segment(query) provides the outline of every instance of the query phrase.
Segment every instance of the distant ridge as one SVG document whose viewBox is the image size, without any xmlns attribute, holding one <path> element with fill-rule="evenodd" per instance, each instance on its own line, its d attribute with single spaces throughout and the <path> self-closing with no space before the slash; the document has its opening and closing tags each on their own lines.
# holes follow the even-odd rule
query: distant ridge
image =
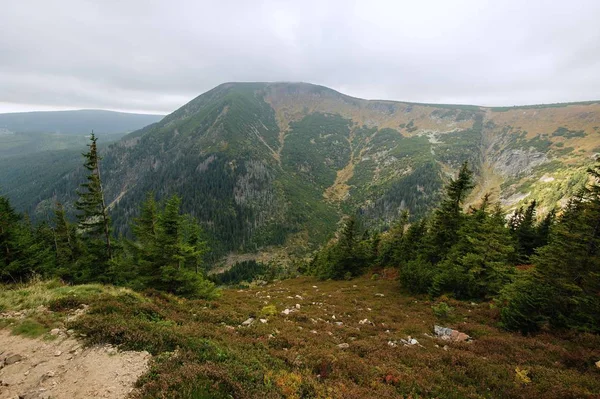
<svg viewBox="0 0 600 399">
<path fill-rule="evenodd" d="M 127 133 L 144 127 L 150 124 L 160 121 L 165 115 L 141 114 L 101 110 L 85 110 L 51 111 L 43 111 L 0 114 L 0 129 L 5 129 L 13 132 L 26 133 L 58 133 L 68 135 L 78 135 L 89 134 L 92 130 L 96 133 L 101 134 Z"/>
</svg>

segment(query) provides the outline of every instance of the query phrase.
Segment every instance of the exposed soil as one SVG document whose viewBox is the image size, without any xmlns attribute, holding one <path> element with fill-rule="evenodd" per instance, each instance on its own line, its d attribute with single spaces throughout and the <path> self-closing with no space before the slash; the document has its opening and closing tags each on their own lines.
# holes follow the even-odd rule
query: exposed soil
<svg viewBox="0 0 600 399">
<path fill-rule="evenodd" d="M 122 352 L 111 346 L 97 346 L 85 348 L 81 342 L 67 335 L 65 331 L 54 331 L 54 339 L 32 339 L 11 335 L 9 331 L 0 330 L 0 399 L 34 399 L 123 398 L 133 391 L 135 383 L 139 377 L 147 371 L 150 355 L 146 352 Z"/>
</svg>

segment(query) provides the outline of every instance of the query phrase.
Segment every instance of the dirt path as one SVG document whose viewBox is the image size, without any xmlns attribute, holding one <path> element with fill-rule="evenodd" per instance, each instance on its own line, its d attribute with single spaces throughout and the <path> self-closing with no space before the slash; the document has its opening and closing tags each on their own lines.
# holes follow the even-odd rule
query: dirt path
<svg viewBox="0 0 600 399">
<path fill-rule="evenodd" d="M 38 399 L 125 398 L 133 389 L 134 383 L 147 370 L 150 356 L 147 352 L 121 352 L 110 346 L 98 346 L 84 349 L 81 342 L 68 336 L 64 331 L 52 331 L 57 334 L 55 340 L 32 339 L 11 335 L 8 331 L 0 330 L 0 399 Z"/>
</svg>

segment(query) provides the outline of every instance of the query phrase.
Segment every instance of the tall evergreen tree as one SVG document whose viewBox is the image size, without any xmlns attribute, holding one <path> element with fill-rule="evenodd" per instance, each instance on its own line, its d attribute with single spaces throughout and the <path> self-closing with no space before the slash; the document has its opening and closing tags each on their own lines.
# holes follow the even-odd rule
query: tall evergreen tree
<svg viewBox="0 0 600 399">
<path fill-rule="evenodd" d="M 534 199 L 527 207 L 526 209 L 520 208 L 511 216 L 509 223 L 510 231 L 515 243 L 516 250 L 514 262 L 516 263 L 528 263 L 530 257 L 539 244 L 538 231 L 536 227 L 536 219 L 535 221 L 537 203 Z"/>
<path fill-rule="evenodd" d="M 76 191 L 79 197 L 75 205 L 76 209 L 80 212 L 77 216 L 78 220 L 78 230 L 87 241 L 87 246 L 91 249 L 91 253 L 93 257 L 92 263 L 95 263 L 92 270 L 89 271 L 91 276 L 97 277 L 106 273 L 105 266 L 107 261 L 112 258 L 111 234 L 110 221 L 105 201 L 100 172 L 100 159 L 97 146 L 97 137 L 92 133 L 90 140 L 89 151 L 83 155 L 85 158 L 84 166 L 89 173 L 86 179 L 86 182 L 80 185 L 81 190 Z"/>
<path fill-rule="evenodd" d="M 473 173 L 469 168 L 467 162 L 464 162 L 460 169 L 456 179 L 452 179 L 446 187 L 445 197 L 440 206 L 435 212 L 432 221 L 431 231 L 432 229 L 430 248 L 430 252 L 428 257 L 430 262 L 436 263 L 442 260 L 452 246 L 457 240 L 457 233 L 463 221 L 463 205 L 468 195 L 474 187 L 473 178 Z"/>
<path fill-rule="evenodd" d="M 54 210 L 54 241 L 56 258 L 56 262 L 58 266 L 63 268 L 71 264 L 74 260 L 74 242 L 75 238 L 70 225 L 66 217 L 66 213 L 62 204 L 58 202 Z"/>
</svg>

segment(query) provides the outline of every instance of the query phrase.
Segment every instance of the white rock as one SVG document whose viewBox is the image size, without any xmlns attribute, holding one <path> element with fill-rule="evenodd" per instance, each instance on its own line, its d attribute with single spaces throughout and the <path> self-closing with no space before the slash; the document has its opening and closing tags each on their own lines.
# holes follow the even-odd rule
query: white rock
<svg viewBox="0 0 600 399">
<path fill-rule="evenodd" d="M 251 317 L 249 318 L 242 323 L 242 326 L 249 326 L 253 324 L 255 320 L 255 319 Z"/>
<path fill-rule="evenodd" d="M 365 318 L 365 319 L 359 321 L 359 324 L 364 325 L 362 324 L 366 324 L 368 323 L 368 319 Z"/>
<path fill-rule="evenodd" d="M 349 348 L 350 345 L 347 343 L 340 343 L 342 344 L 338 344 L 337 347 L 341 349 L 345 349 Z"/>
<path fill-rule="evenodd" d="M 51 336 L 52 335 L 55 336 L 60 334 L 61 330 L 59 328 L 55 328 L 50 331 Z"/>
<path fill-rule="evenodd" d="M 300 309 L 301 307 L 301 305 L 299 304 L 297 304 L 295 305 L 296 309 Z"/>
<path fill-rule="evenodd" d="M 268 320 L 266 319 L 260 319 L 260 322 L 264 324 L 267 323 Z"/>
</svg>

